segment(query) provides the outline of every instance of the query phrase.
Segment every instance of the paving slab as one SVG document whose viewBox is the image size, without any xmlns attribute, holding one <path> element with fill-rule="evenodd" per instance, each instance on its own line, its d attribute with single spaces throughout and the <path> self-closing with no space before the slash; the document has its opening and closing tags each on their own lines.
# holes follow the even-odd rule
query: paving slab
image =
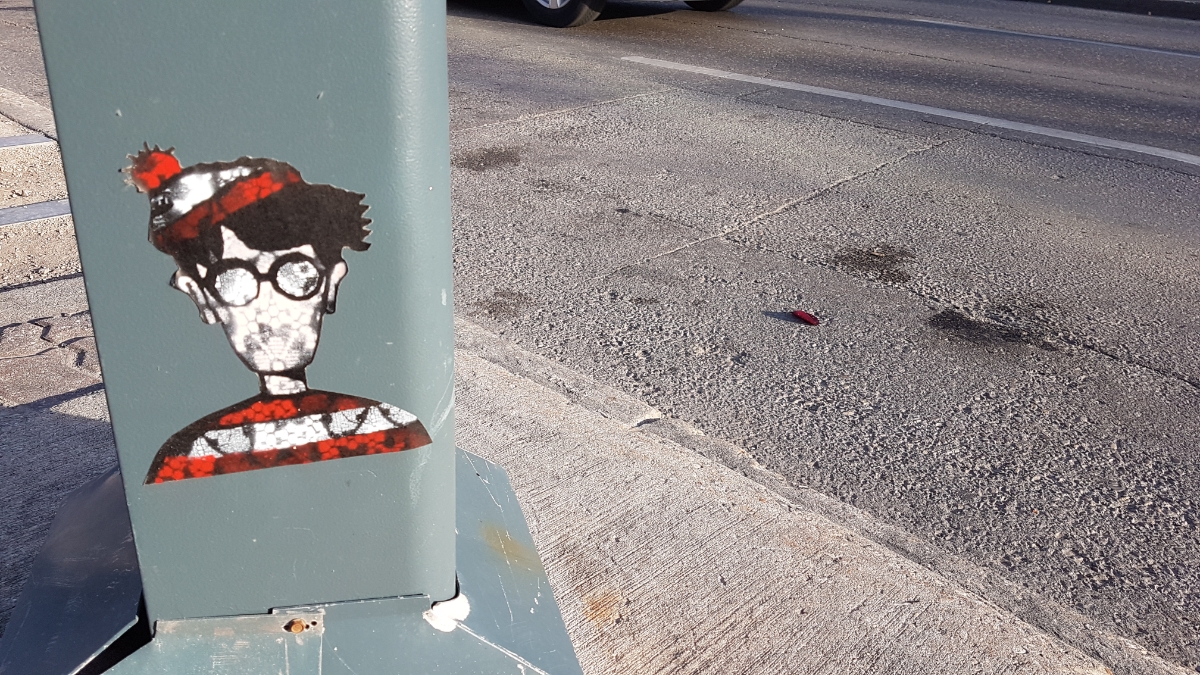
<svg viewBox="0 0 1200 675">
<path fill-rule="evenodd" d="M 6 254 L 0 258 L 0 292 L 20 287 L 58 280 L 70 275 L 78 275 L 81 271 L 72 217 L 68 215 L 53 216 L 70 210 L 67 201 L 49 202 L 0 210 L 0 223 L 11 219 L 12 224 L 0 224 L 0 249 Z"/>
<path fill-rule="evenodd" d="M 5 208 L 67 198 L 67 191 L 57 142 L 11 147 L 0 147 L 0 208 Z"/>
</svg>

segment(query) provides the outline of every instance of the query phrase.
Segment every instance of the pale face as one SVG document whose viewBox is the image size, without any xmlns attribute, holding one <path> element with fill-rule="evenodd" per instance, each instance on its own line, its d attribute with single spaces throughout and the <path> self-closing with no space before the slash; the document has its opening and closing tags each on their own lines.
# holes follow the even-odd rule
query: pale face
<svg viewBox="0 0 1200 675">
<path fill-rule="evenodd" d="M 345 262 L 339 262 L 332 269 L 321 271 L 313 247 L 309 245 L 278 251 L 261 251 L 248 247 L 231 231 L 223 227 L 224 259 L 211 269 L 200 267 L 201 280 L 195 280 L 181 271 L 176 275 L 175 284 L 195 301 L 206 323 L 221 323 L 231 347 L 249 369 L 263 376 L 304 370 L 312 361 L 317 348 L 323 316 L 336 297 L 337 287 L 346 272 Z"/>
</svg>

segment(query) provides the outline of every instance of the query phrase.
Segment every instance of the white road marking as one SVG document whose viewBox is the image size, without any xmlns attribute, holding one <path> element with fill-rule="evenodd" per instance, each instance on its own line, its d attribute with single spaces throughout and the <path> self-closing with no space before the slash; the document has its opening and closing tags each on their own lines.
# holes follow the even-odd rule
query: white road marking
<svg viewBox="0 0 1200 675">
<path fill-rule="evenodd" d="M 69 199 L 58 200 L 0 209 L 0 225 L 6 225 L 19 224 L 59 216 L 71 214 Z"/>
<path fill-rule="evenodd" d="M 622 58 L 630 62 L 756 84 L 899 109 L 940 117 L 1080 143 L 1103 148 L 1122 150 L 1168 159 L 1200 167 L 1200 156 L 1134 143 L 962 112 L 791 82 L 753 76 L 686 64 L 634 56 Z"/>
<path fill-rule="evenodd" d="M 1195 58 L 1200 59 L 1200 54 L 1159 49 L 1093 40 L 1083 39 L 989 28 L 957 23 L 923 19 L 913 19 L 913 22 L 957 28 L 967 30 L 1001 34 L 1041 39 L 1061 41 L 1137 51 L 1187 58 Z"/>
</svg>

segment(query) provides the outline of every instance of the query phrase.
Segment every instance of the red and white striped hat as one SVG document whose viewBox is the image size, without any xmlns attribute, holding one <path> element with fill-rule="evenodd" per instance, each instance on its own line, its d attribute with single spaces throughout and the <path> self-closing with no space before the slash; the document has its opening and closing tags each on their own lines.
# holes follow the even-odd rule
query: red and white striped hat
<svg viewBox="0 0 1200 675">
<path fill-rule="evenodd" d="M 138 155 L 129 155 L 132 165 L 122 170 L 130 175 L 129 181 L 139 192 L 148 193 L 151 205 L 149 239 L 154 246 L 165 253 L 174 254 L 185 242 L 196 239 L 205 230 L 216 226 L 230 214 L 278 192 L 288 185 L 302 182 L 299 172 L 289 164 L 275 160 L 243 157 L 231 162 L 198 164 L 183 168 L 173 153 L 174 148 L 163 150 L 157 146 L 152 149 L 146 143 Z"/>
</svg>

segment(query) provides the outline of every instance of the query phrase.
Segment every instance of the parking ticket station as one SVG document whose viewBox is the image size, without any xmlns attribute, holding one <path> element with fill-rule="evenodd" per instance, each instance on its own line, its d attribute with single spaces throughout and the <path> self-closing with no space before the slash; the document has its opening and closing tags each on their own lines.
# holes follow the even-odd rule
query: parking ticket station
<svg viewBox="0 0 1200 675">
<path fill-rule="evenodd" d="M 330 3 L 322 0 L 158 3 L 141 0 L 96 3 L 38 0 L 36 8 L 80 252 L 121 468 L 84 486 L 63 505 L 0 643 L 0 673 L 477 673 L 581 672 L 542 567 L 523 552 L 535 549 L 503 470 L 455 447 L 447 82 L 444 4 L 425 0 Z"/>
</svg>

